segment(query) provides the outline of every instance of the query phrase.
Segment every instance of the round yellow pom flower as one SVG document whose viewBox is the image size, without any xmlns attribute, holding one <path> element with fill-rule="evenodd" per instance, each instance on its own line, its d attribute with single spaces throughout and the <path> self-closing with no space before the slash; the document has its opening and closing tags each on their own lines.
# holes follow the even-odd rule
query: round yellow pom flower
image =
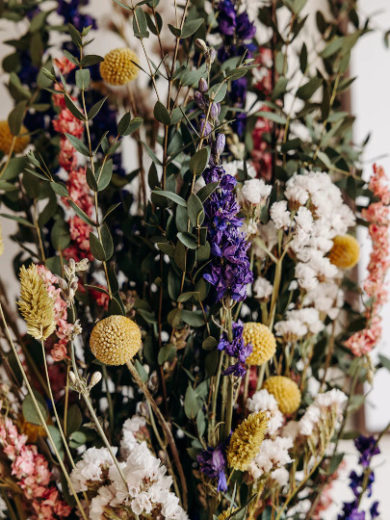
<svg viewBox="0 0 390 520">
<path fill-rule="evenodd" d="M 360 254 L 360 247 L 358 242 L 353 236 L 349 235 L 337 235 L 333 240 L 333 246 L 329 254 L 329 258 L 331 263 L 338 267 L 342 269 L 349 269 L 355 266 L 359 260 Z"/>
<path fill-rule="evenodd" d="M 56 327 L 54 319 L 55 318 L 54 309 L 54 301 L 48 292 L 44 281 L 40 276 L 36 265 L 32 263 L 27 269 L 23 265 L 20 270 L 21 293 L 21 297 L 18 303 L 19 309 L 27 325 L 27 332 L 37 340 L 42 341 L 46 340 L 54 331 Z"/>
<path fill-rule="evenodd" d="M 107 365 L 122 365 L 131 360 L 141 347 L 141 333 L 139 327 L 135 322 L 124 316 L 118 315 L 112 315 L 98 322 L 93 329 L 90 338 L 90 347 L 92 352 L 98 360 Z"/>
<path fill-rule="evenodd" d="M 244 324 L 243 337 L 245 344 L 251 344 L 253 348 L 252 352 L 245 362 L 249 365 L 255 365 L 259 366 L 266 362 L 274 355 L 276 348 L 276 341 L 274 336 L 268 327 L 263 324 L 254 322 L 249 322 Z"/>
<path fill-rule="evenodd" d="M 301 393 L 296 383 L 290 378 L 283 376 L 271 376 L 264 382 L 263 386 L 269 393 L 273 395 L 277 402 L 281 412 L 285 414 L 292 414 L 299 408 L 301 400 Z"/>
<path fill-rule="evenodd" d="M 230 441 L 227 451 L 227 457 L 228 465 L 236 470 L 245 471 L 256 456 L 263 441 L 267 429 L 268 419 L 266 412 L 260 411 L 249 415 L 235 430 L 232 435 Z"/>
<path fill-rule="evenodd" d="M 9 125 L 7 121 L 3 120 L 4 121 L 0 121 L 0 149 L 4 154 L 8 154 L 11 150 L 12 142 L 14 137 L 10 130 Z M 30 139 L 28 135 L 22 135 L 27 134 L 28 130 L 22 125 L 20 132 L 21 136 L 17 136 L 15 140 L 13 151 L 16 153 L 22 153 L 30 142 Z"/>
<path fill-rule="evenodd" d="M 114 49 L 107 53 L 100 65 L 100 73 L 104 81 L 112 85 L 123 85 L 136 78 L 138 74 L 138 69 L 137 65 L 139 62 L 137 55 L 131 50 L 127 48 L 117 48 L 119 49 Z"/>
</svg>

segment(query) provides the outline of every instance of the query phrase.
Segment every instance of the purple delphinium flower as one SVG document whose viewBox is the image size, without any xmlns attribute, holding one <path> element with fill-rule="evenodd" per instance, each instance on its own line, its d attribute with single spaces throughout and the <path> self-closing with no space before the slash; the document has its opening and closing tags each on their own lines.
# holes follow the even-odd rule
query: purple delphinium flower
<svg viewBox="0 0 390 520">
<path fill-rule="evenodd" d="M 219 445 L 214 448 L 209 447 L 197 456 L 197 461 L 202 472 L 209 478 L 217 478 L 218 480 L 217 490 L 222 492 L 227 490 L 226 469 L 227 464 L 226 459 L 224 445 Z"/>
<path fill-rule="evenodd" d="M 218 350 L 226 352 L 229 356 L 237 359 L 237 362 L 225 370 L 224 375 L 233 374 L 240 377 L 244 376 L 246 372 L 245 361 L 251 353 L 253 348 L 251 344 L 245 345 L 243 338 L 243 325 L 239 322 L 232 323 L 232 341 L 229 341 L 226 332 L 222 333 L 218 346 Z"/>
<path fill-rule="evenodd" d="M 235 34 L 237 21 L 236 10 L 234 5 L 231 0 L 222 0 L 218 7 L 218 28 L 221 33 L 226 36 L 232 36 Z"/>
<path fill-rule="evenodd" d="M 377 444 L 376 439 L 372 436 L 366 436 L 360 435 L 354 442 L 356 448 L 360 454 L 359 463 L 365 468 L 369 466 L 371 458 L 375 455 L 380 453 L 380 449 Z"/>
<path fill-rule="evenodd" d="M 64 18 L 64 23 L 70 23 L 75 26 L 77 30 L 81 31 L 85 27 L 92 26 L 93 30 L 97 28 L 96 24 L 96 20 L 91 16 L 86 14 L 81 14 L 79 11 L 80 7 L 85 6 L 89 1 L 72 0 L 68 1 L 64 0 L 59 0 L 58 4 L 57 13 Z"/>
<path fill-rule="evenodd" d="M 236 179 L 226 173 L 222 166 L 216 165 L 212 162 L 203 174 L 204 179 L 207 184 L 214 182 L 220 182 L 218 189 L 209 197 L 204 206 L 209 239 L 211 247 L 212 260 L 204 277 L 216 290 L 217 299 L 222 300 L 229 296 L 236 301 L 243 301 L 246 296 L 246 286 L 253 281 L 253 277 L 247 252 L 249 246 L 244 233 L 240 231 L 242 220 L 237 216 L 240 209 L 235 194 Z"/>
</svg>

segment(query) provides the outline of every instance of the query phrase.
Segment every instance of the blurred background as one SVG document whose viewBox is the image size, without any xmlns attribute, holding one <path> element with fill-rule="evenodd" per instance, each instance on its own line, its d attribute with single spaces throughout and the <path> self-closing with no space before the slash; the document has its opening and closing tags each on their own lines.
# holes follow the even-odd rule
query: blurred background
<svg viewBox="0 0 390 520">
<path fill-rule="evenodd" d="M 386 170 L 390 172 L 390 105 L 389 99 L 390 75 L 390 49 L 386 48 L 383 39 L 383 34 L 390 26 L 390 0 L 358 0 L 359 8 L 364 14 L 373 17 L 373 25 L 382 31 L 370 33 L 360 40 L 352 55 L 351 77 L 357 77 L 352 86 L 351 109 L 356 118 L 355 129 L 355 140 L 361 142 L 370 134 L 370 140 L 366 149 L 364 160 L 368 176 L 374 161 L 382 164 Z M 390 392 L 390 371 L 382 367 L 375 375 L 374 386 L 368 397 L 367 404 L 357 427 L 361 430 L 376 432 L 384 429 L 390 420 L 389 396 Z M 98 35 L 91 47 L 91 52 L 104 55 L 108 50 L 123 45 L 122 41 L 105 28 L 112 15 L 112 0 L 91 0 L 88 8 L 93 14 L 102 28 L 98 30 Z M 390 495 L 388 491 L 388 483 L 390 476 L 390 434 L 381 441 L 382 455 L 376 458 L 377 467 L 375 471 L 377 480 L 374 487 L 374 498 L 380 501 L 384 520 L 390 517 Z M 348 487 L 348 474 L 357 460 L 351 441 L 344 441 L 343 448 L 348 455 L 348 466 L 341 471 L 340 479 L 332 491 L 333 505 L 324 515 L 324 520 L 335 520 L 341 503 L 349 498 L 351 491 Z M 17 250 L 16 246 L 8 237 L 14 230 L 11 221 L 2 219 L 5 253 L 0 258 L 0 275 L 9 295 L 16 295 L 18 287 L 12 270 L 11 261 Z M 376 351 L 376 357 L 380 354 L 390 358 L 390 318 L 390 303 L 384 307 L 384 333 L 381 345 Z M 14 36 L 14 31 L 19 29 L 17 24 L 0 21 L 0 61 L 10 50 L 2 42 Z M 0 83 L 0 119 L 6 119 L 12 106 L 4 82 L 5 78 L 2 70 L 3 79 Z M 359 277 L 364 277 L 365 269 L 369 252 L 366 237 L 361 235 L 362 255 L 358 273 Z M 314 28 L 316 8 L 324 9 L 325 0 L 308 0 L 306 8 Z M 160 4 L 168 8 L 172 0 L 161 0 Z M 251 3 L 260 5 L 260 0 L 250 0 Z"/>
</svg>

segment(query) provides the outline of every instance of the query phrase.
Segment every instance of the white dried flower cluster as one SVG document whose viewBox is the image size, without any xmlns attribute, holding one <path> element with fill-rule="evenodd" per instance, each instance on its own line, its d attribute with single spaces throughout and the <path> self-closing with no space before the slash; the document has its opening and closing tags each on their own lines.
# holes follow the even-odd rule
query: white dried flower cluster
<svg viewBox="0 0 390 520">
<path fill-rule="evenodd" d="M 264 300 L 268 299 L 272 294 L 273 290 L 273 286 L 272 285 L 267 279 L 262 277 L 258 277 L 255 282 L 253 286 L 253 290 L 255 298 L 259 299 Z"/>
<path fill-rule="evenodd" d="M 115 514 L 127 511 L 141 517 L 151 518 L 158 513 L 160 518 L 172 520 L 188 520 L 188 516 L 180 506 L 178 497 L 170 490 L 172 483 L 172 478 L 167 475 L 167 469 L 158 458 L 154 456 L 144 441 L 140 442 L 136 438 L 136 433 L 145 423 L 142 418 L 136 417 L 125 422 L 121 447 L 121 453 L 125 455 L 124 461 L 118 463 L 125 478 L 128 489 L 126 489 L 119 473 L 107 449 L 103 448 L 91 448 L 86 451 L 71 474 L 71 479 L 76 491 L 95 491 L 95 496 L 90 500 L 89 519 L 94 520 L 106 518 L 105 511 L 111 511 Z"/>
<path fill-rule="evenodd" d="M 309 334 L 316 334 L 323 328 L 324 314 L 332 319 L 336 318 L 343 301 L 343 295 L 340 289 L 341 271 L 331 263 L 327 255 L 333 245 L 333 238 L 337 235 L 344 235 L 355 222 L 354 214 L 343 201 L 341 192 L 327 173 L 310 172 L 303 174 L 296 174 L 287 181 L 284 195 L 286 199 L 273 204 L 270 209 L 271 221 L 274 228 L 274 238 L 270 225 L 260 227 L 260 236 L 270 251 L 277 242 L 277 230 L 289 230 L 289 249 L 297 260 L 295 268 L 296 288 L 302 290 L 301 310 L 289 309 L 284 320 L 278 323 L 275 328 L 278 335 L 289 341 L 299 339 Z"/>
<path fill-rule="evenodd" d="M 7 518 L 7 514 L 8 508 L 6 503 L 2 497 L 0 495 L 0 519 Z"/>
<path fill-rule="evenodd" d="M 239 191 L 239 198 L 240 202 L 247 203 L 253 205 L 264 205 L 271 193 L 272 189 L 272 185 L 267 185 L 263 179 L 258 179 L 254 179 L 246 180 L 241 187 Z"/>
<path fill-rule="evenodd" d="M 334 417 L 339 418 L 342 412 L 345 403 L 347 399 L 346 395 L 341 391 L 337 389 L 332 389 L 331 391 L 323 393 L 317 395 L 314 402 L 308 407 L 305 413 L 298 423 L 299 427 L 299 433 L 303 436 L 311 436 L 313 433 L 315 428 L 320 422 L 325 420 L 331 415 Z"/>
<path fill-rule="evenodd" d="M 278 436 L 274 439 L 265 439 L 262 443 L 259 452 L 249 467 L 249 472 L 253 478 L 257 480 L 259 478 L 264 474 L 269 473 L 271 478 L 272 478 L 281 486 L 287 485 L 289 473 L 285 467 L 288 463 L 293 462 L 289 454 L 289 450 L 293 445 L 293 441 L 291 438 Z"/>
<path fill-rule="evenodd" d="M 284 420 L 283 414 L 279 410 L 277 402 L 273 395 L 269 393 L 265 388 L 254 393 L 252 397 L 247 400 L 247 407 L 250 412 L 255 412 L 264 411 L 268 412 L 268 416 L 269 420 L 267 428 L 267 435 L 274 436 L 283 424 Z"/>
</svg>

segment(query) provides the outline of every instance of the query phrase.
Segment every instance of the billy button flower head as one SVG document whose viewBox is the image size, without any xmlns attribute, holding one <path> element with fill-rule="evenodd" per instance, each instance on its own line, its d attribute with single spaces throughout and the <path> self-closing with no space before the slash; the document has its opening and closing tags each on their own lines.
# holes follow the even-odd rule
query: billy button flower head
<svg viewBox="0 0 390 520">
<path fill-rule="evenodd" d="M 349 269 L 353 267 L 358 263 L 360 255 L 360 247 L 358 242 L 353 236 L 349 235 L 337 235 L 333 240 L 333 246 L 329 254 L 329 259 L 331 263 L 338 267 L 342 269 Z"/>
<path fill-rule="evenodd" d="M 277 401 L 280 411 L 285 414 L 292 414 L 299 408 L 301 400 L 301 393 L 296 383 L 290 378 L 283 376 L 272 376 L 264 382 L 263 386 Z"/>
<path fill-rule="evenodd" d="M 11 132 L 9 125 L 7 121 L 3 120 L 4 121 L 0 121 L 0 149 L 4 154 L 8 154 L 10 151 L 12 146 L 12 142 L 15 136 Z M 30 137 L 27 135 L 23 135 L 28 133 L 27 127 L 22 126 L 20 130 L 20 135 L 16 137 L 13 149 L 14 153 L 22 153 L 30 142 Z"/>
<path fill-rule="evenodd" d="M 119 85 L 124 85 L 137 77 L 138 73 L 138 69 L 137 65 L 139 62 L 137 55 L 131 50 L 127 48 L 117 48 L 108 52 L 100 64 L 100 73 L 104 81 L 109 84 L 118 86 Z"/>
<path fill-rule="evenodd" d="M 261 411 L 251 414 L 236 428 L 231 437 L 227 452 L 227 460 L 229 466 L 236 470 L 245 471 L 258 453 L 268 426 L 268 418 L 266 412 Z"/>
<path fill-rule="evenodd" d="M 253 348 L 252 352 L 246 360 L 246 364 L 259 366 L 266 362 L 274 355 L 276 348 L 276 341 L 274 335 L 266 325 L 254 322 L 244 323 L 243 338 L 246 345 L 251 344 Z"/>
<path fill-rule="evenodd" d="M 37 340 L 42 341 L 46 340 L 55 330 L 55 324 L 54 301 L 48 292 L 44 281 L 40 276 L 36 265 L 32 264 L 27 268 L 22 266 L 19 274 L 21 285 L 21 296 L 18 302 L 19 309 L 27 325 L 27 332 Z"/>
<path fill-rule="evenodd" d="M 118 315 L 112 315 L 98 322 L 93 329 L 90 338 L 90 347 L 92 352 L 97 359 L 104 364 L 117 366 L 126 364 L 133 358 L 140 348 L 142 343 L 140 330 L 138 326 L 135 322 L 124 316 Z"/>
</svg>

